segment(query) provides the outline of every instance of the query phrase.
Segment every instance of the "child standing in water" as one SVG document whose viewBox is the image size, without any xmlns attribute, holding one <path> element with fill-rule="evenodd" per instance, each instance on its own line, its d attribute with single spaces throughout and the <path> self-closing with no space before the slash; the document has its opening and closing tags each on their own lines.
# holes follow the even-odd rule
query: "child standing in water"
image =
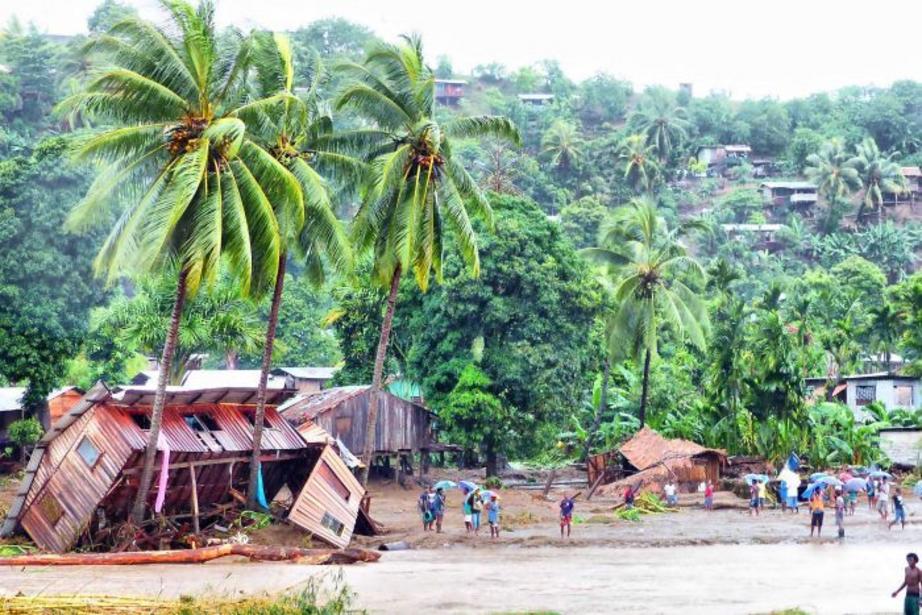
<svg viewBox="0 0 922 615">
<path fill-rule="evenodd" d="M 500 531 L 500 525 L 499 523 L 501 507 L 495 494 L 491 494 L 490 498 L 486 505 L 488 510 L 488 521 L 490 528 L 491 538 L 498 538 Z"/>
</svg>

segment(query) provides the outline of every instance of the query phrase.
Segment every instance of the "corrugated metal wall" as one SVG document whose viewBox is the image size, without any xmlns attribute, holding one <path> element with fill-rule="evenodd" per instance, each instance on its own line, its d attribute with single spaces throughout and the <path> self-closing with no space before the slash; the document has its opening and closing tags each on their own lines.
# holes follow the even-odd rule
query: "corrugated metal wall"
<svg viewBox="0 0 922 615">
<path fill-rule="evenodd" d="M 381 453 L 395 453 L 402 450 L 418 451 L 427 448 L 431 442 L 431 414 L 423 408 L 390 394 L 382 393 L 379 397 L 380 402 L 375 439 L 375 451 Z M 349 450 L 355 452 L 364 450 L 364 437 L 367 420 L 370 391 L 366 391 L 346 400 L 329 410 L 318 415 L 314 421 L 334 437 L 339 437 Z"/>
</svg>

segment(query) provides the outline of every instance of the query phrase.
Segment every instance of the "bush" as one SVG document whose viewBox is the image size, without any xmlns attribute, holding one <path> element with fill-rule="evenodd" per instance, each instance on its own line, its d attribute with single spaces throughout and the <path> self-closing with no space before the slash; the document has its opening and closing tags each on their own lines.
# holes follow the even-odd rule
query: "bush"
<svg viewBox="0 0 922 615">
<path fill-rule="evenodd" d="M 44 432 L 40 422 L 32 417 L 17 420 L 11 423 L 8 428 L 8 435 L 11 441 L 18 446 L 23 447 L 34 445 L 40 439 Z"/>
</svg>

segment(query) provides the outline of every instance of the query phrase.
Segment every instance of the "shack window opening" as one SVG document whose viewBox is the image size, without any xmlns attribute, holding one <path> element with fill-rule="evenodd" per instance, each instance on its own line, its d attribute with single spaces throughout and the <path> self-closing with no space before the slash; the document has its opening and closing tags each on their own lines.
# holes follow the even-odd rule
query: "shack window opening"
<svg viewBox="0 0 922 615">
<path fill-rule="evenodd" d="M 256 421 L 256 414 L 255 410 L 247 410 L 242 413 L 251 426 L 255 427 Z M 263 429 L 273 429 L 272 425 L 269 421 L 267 416 L 264 413 L 263 420 Z"/>
<path fill-rule="evenodd" d="M 337 536 L 341 536 L 344 530 L 345 525 L 340 521 L 331 515 L 329 512 L 325 512 L 321 522 L 322 526 L 334 532 Z"/>
<path fill-rule="evenodd" d="M 913 392 L 913 387 L 910 385 L 894 385 L 895 394 L 894 396 L 897 407 L 910 408 L 914 407 Z"/>
<path fill-rule="evenodd" d="M 193 414 L 189 415 L 184 415 L 183 418 L 187 425 L 194 431 L 198 432 L 221 431 L 220 427 L 213 417 L 207 414 Z"/>
<path fill-rule="evenodd" d="M 321 461 L 318 468 L 318 473 L 331 489 L 339 495 L 343 500 L 348 502 L 351 494 L 348 488 L 325 461 Z"/>
<path fill-rule="evenodd" d="M 42 499 L 38 506 L 50 525 L 54 526 L 61 518 L 64 514 L 64 509 L 55 497 L 51 493 L 47 493 Z"/>
<path fill-rule="evenodd" d="M 77 451 L 80 456 L 87 465 L 91 468 L 95 466 L 100 456 L 100 452 L 88 437 L 84 437 L 78 446 Z"/>
<path fill-rule="evenodd" d="M 135 424 L 142 430 L 146 431 L 150 430 L 151 425 L 150 421 L 150 417 L 146 414 L 131 414 L 130 416 Z"/>
<path fill-rule="evenodd" d="M 857 405 L 866 405 L 876 401 L 876 385 L 858 385 L 856 388 L 856 401 Z"/>
</svg>

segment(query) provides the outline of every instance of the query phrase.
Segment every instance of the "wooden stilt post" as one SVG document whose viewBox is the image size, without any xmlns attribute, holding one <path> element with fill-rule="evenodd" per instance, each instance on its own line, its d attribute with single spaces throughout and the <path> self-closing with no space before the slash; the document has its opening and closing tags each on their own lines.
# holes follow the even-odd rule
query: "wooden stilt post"
<svg viewBox="0 0 922 615">
<path fill-rule="evenodd" d="M 189 468 L 191 480 L 191 494 L 193 530 L 195 534 L 200 533 L 199 510 L 199 505 L 197 493 L 197 488 L 196 469 L 194 465 L 189 464 Z"/>
<path fill-rule="evenodd" d="M 423 476 L 428 475 L 430 468 L 430 452 L 427 450 L 422 450 L 420 454 L 421 473 Z"/>
</svg>

